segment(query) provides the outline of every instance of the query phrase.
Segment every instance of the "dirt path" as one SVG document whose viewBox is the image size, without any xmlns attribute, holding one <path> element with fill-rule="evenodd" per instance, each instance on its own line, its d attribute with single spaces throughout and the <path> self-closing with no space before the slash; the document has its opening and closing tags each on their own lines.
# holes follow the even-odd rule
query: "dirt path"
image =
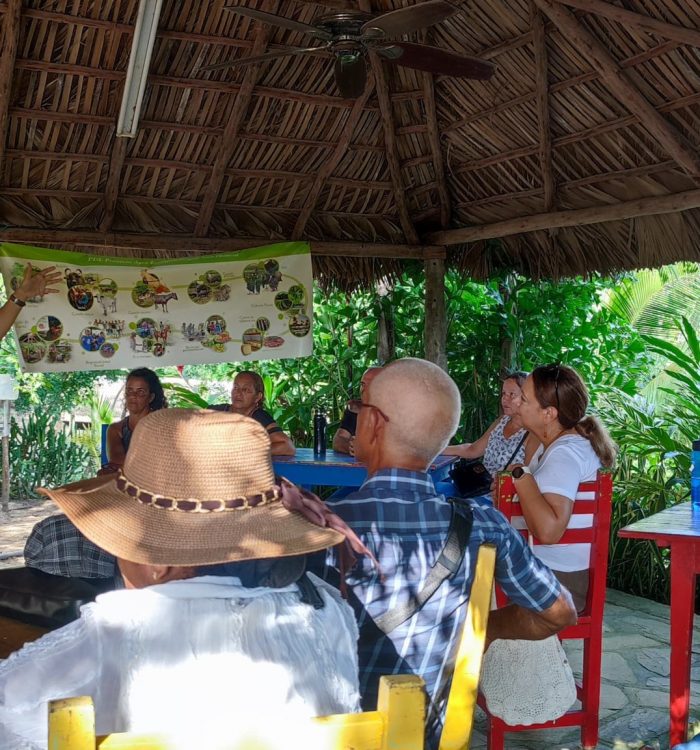
<svg viewBox="0 0 700 750">
<path fill-rule="evenodd" d="M 49 499 L 33 501 L 11 501 L 9 513 L 0 511 L 0 568 L 15 567 L 23 564 L 22 552 L 27 537 L 36 523 L 46 517 L 58 511 L 57 506 Z"/>
</svg>

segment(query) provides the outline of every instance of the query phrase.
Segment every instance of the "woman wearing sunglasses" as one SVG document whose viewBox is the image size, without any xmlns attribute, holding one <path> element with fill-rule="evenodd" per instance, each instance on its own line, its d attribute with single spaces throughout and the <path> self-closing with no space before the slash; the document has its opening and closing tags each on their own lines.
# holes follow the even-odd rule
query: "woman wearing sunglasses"
<svg viewBox="0 0 700 750">
<path fill-rule="evenodd" d="M 520 465 L 512 469 L 514 483 L 528 529 L 542 544 L 533 547 L 534 553 L 550 567 L 571 592 L 578 610 L 584 609 L 587 594 L 590 544 L 557 544 L 566 529 L 590 526 L 593 521 L 589 515 L 571 516 L 579 483 L 595 480 L 599 468 L 613 466 L 616 449 L 606 429 L 597 418 L 586 414 L 589 401 L 587 389 L 577 372 L 570 367 L 555 364 L 536 368 L 523 384 L 519 415 L 524 427 L 542 442 L 527 466 Z"/>
</svg>

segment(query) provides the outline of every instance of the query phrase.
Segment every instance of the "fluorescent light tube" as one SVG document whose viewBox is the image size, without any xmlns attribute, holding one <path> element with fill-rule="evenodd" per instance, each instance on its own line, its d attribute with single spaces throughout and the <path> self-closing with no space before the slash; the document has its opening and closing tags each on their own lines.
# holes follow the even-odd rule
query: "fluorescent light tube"
<svg viewBox="0 0 700 750">
<path fill-rule="evenodd" d="M 162 0 L 140 0 L 121 105 L 117 127 L 117 137 L 136 137 L 139 118 L 162 5 Z"/>
</svg>

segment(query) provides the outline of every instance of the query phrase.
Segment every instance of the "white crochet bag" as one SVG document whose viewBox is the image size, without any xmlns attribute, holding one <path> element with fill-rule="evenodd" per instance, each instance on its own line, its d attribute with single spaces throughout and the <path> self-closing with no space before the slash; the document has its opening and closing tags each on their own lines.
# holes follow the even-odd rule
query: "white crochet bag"
<svg viewBox="0 0 700 750">
<path fill-rule="evenodd" d="M 484 654 L 481 672 L 480 687 L 490 713 L 511 725 L 527 725 L 549 721 L 561 717 L 576 701 L 576 688 L 572 671 L 565 653 L 558 638 L 553 636 L 546 639 L 537 641 L 521 640 L 495 640 Z"/>
</svg>

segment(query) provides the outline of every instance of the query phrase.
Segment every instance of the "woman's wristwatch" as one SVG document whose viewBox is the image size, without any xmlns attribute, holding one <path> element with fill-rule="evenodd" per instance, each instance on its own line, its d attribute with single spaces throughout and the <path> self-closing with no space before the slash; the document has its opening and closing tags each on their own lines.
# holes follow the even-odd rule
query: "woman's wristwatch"
<svg viewBox="0 0 700 750">
<path fill-rule="evenodd" d="M 512 470 L 511 474 L 514 479 L 518 479 L 522 478 L 526 474 L 532 475 L 531 469 L 527 466 L 518 466 Z"/>
</svg>

